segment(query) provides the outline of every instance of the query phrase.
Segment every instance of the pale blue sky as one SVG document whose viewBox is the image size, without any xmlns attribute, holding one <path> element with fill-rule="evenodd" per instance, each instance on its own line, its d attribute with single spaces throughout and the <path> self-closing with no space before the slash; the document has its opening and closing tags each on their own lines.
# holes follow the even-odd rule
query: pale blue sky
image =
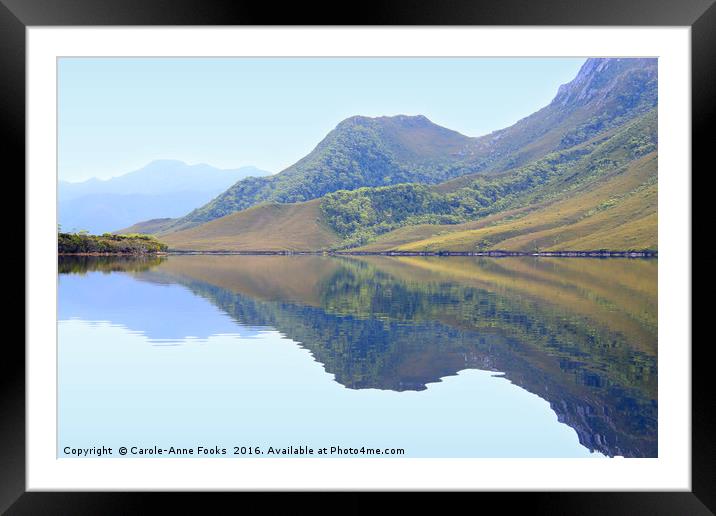
<svg viewBox="0 0 716 516">
<path fill-rule="evenodd" d="M 571 81 L 585 59 L 576 58 L 62 58 L 59 62 L 59 175 L 62 180 L 79 181 L 93 177 L 108 178 L 135 170 L 156 159 L 175 159 L 227 168 L 251 165 L 277 173 L 307 154 L 340 121 L 352 115 L 377 116 L 403 114 L 423 114 L 436 123 L 470 136 L 478 136 L 507 126 L 541 108 L 553 98 L 559 85 Z"/>
</svg>

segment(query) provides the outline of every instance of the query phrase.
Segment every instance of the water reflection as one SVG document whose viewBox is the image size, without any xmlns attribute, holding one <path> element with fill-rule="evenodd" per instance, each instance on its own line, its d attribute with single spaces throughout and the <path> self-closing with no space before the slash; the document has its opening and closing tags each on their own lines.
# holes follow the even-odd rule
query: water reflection
<svg viewBox="0 0 716 516">
<path fill-rule="evenodd" d="M 657 455 L 657 262 L 653 260 L 629 260 L 437 257 L 203 256 L 175 256 L 143 262 L 61 258 L 60 276 L 60 320 L 109 321 L 147 336 L 153 343 L 187 343 L 187 337 L 199 340 L 222 334 L 252 337 L 271 329 L 300 344 L 340 384 L 352 390 L 378 389 L 393 392 L 424 391 L 428 386 L 466 370 L 499 371 L 515 385 L 547 401 L 559 420 L 575 430 L 582 446 L 609 456 L 652 457 Z M 110 274 L 72 274 L 89 271 L 122 271 Z"/>
</svg>

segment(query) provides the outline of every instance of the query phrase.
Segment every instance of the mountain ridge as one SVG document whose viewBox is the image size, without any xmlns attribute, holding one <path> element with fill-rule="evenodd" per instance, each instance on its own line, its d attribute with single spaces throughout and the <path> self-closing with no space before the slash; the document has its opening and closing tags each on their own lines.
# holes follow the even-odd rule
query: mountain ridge
<svg viewBox="0 0 716 516">
<path fill-rule="evenodd" d="M 219 169 L 203 163 L 191 165 L 179 160 L 154 160 L 143 167 L 119 176 L 107 179 L 92 178 L 81 182 L 59 181 L 58 189 L 59 224 L 67 230 L 87 230 L 93 233 L 103 233 L 117 230 L 142 219 L 167 218 L 178 217 L 200 204 L 206 203 L 237 181 L 253 175 L 261 176 L 269 173 L 251 166 L 234 169 Z"/>
<path fill-rule="evenodd" d="M 105 179 L 94 177 L 81 181 L 59 180 L 58 185 L 58 194 L 61 201 L 68 200 L 90 194 L 160 194 L 183 191 L 212 190 L 221 187 L 229 180 L 238 180 L 251 175 L 266 176 L 268 172 L 253 166 L 247 166 L 229 169 L 222 169 L 203 163 L 189 164 L 181 160 L 167 159 L 156 159 L 135 170 Z"/>
<path fill-rule="evenodd" d="M 501 211 L 514 212 L 518 200 L 526 204 L 537 203 L 540 195 L 561 196 L 565 191 L 558 181 L 582 181 L 594 174 L 608 182 L 610 173 L 656 148 L 657 59 L 597 59 L 587 60 L 573 80 L 561 86 L 548 105 L 511 126 L 480 137 L 470 137 L 432 123 L 427 117 L 402 115 L 379 117 L 354 116 L 340 122 L 310 153 L 290 167 L 270 178 L 253 178 L 239 181 L 210 202 L 183 217 L 151 226 L 164 239 L 214 220 L 238 213 L 231 221 L 240 222 L 242 210 L 265 203 L 294 204 L 319 199 L 321 224 L 327 224 L 345 240 L 337 248 L 360 248 L 378 236 L 406 225 L 434 224 L 453 225 L 485 217 Z M 613 137 L 611 153 L 592 154 L 595 148 Z M 646 120 L 640 127 L 625 136 L 623 129 L 636 120 Z M 655 160 L 649 181 L 656 178 Z M 266 232 L 278 230 L 267 222 Z M 641 242 L 655 243 L 656 239 L 648 237 Z M 225 236 L 232 232 L 221 230 Z"/>
</svg>

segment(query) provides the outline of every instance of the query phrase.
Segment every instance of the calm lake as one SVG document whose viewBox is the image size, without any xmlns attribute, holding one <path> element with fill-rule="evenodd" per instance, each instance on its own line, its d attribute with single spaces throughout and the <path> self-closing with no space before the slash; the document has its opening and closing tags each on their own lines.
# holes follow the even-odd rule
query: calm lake
<svg viewBox="0 0 716 516">
<path fill-rule="evenodd" d="M 255 256 L 175 255 L 155 258 L 61 257 L 59 263 L 58 336 L 58 457 L 83 456 L 80 450 L 111 446 L 110 457 L 121 457 L 119 447 L 127 447 L 126 457 L 188 456 L 215 457 L 355 456 L 386 457 L 657 457 L 657 260 L 554 258 Z M 400 450 L 384 456 L 370 451 Z"/>
</svg>

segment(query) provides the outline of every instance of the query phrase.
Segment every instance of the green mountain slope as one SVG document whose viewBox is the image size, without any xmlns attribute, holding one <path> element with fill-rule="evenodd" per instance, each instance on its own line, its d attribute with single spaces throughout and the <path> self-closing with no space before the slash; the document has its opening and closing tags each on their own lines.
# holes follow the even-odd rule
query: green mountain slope
<svg viewBox="0 0 716 516">
<path fill-rule="evenodd" d="M 356 116 L 343 121 L 321 141 L 313 151 L 295 164 L 275 176 L 249 179 L 240 181 L 206 205 L 197 209 L 165 228 L 174 230 L 193 226 L 265 202 L 293 203 L 307 201 L 337 190 L 412 182 L 436 183 L 454 176 L 450 165 L 460 158 L 471 139 L 454 131 L 438 126 L 422 116 L 401 116 L 372 118 Z"/>
<path fill-rule="evenodd" d="M 363 187 L 389 186 L 404 183 L 435 184 L 464 175 L 498 173 L 522 166 L 549 153 L 570 148 L 623 124 L 655 107 L 657 100 L 657 65 L 655 59 L 588 59 L 575 79 L 562 87 L 549 105 L 508 128 L 477 138 L 471 138 L 432 123 L 425 116 L 366 117 L 356 116 L 343 121 L 321 141 L 313 151 L 295 164 L 274 176 L 241 180 L 207 204 L 178 219 L 154 229 L 160 233 L 185 229 L 264 202 L 294 203 L 314 199 L 339 190 L 352 190 Z"/>
<path fill-rule="evenodd" d="M 540 205 L 518 212 L 502 212 L 478 221 L 455 225 L 422 225 L 405 227 L 383 235 L 372 242 L 355 250 L 376 252 L 391 251 L 458 251 L 465 252 L 495 250 L 530 252 L 538 251 L 631 250 L 658 249 L 657 190 L 657 158 L 654 152 L 616 172 L 607 179 L 586 185 L 563 199 Z"/>
<path fill-rule="evenodd" d="M 500 175 L 477 175 L 465 184 L 442 185 L 432 188 L 421 185 L 408 185 L 338 192 L 325 196 L 321 204 L 328 223 L 344 238 L 343 247 L 365 246 L 360 250 L 449 250 L 472 251 L 499 249 L 530 251 L 535 247 L 545 247 L 545 238 L 534 242 L 529 238 L 512 242 L 510 247 L 494 247 L 507 238 L 579 223 L 573 239 L 585 237 L 600 228 L 594 224 L 587 224 L 583 219 L 591 216 L 595 222 L 620 214 L 622 224 L 640 214 L 647 215 L 656 211 L 656 202 L 646 194 L 656 192 L 656 157 L 657 117 L 654 109 L 630 124 L 567 150 L 555 152 L 533 163 Z M 656 248 L 656 225 L 650 233 L 620 249 L 631 249 L 633 245 Z M 441 236 L 442 234 L 468 231 L 478 239 Z M 566 245 L 566 235 L 558 236 L 549 231 L 554 244 Z M 628 201 L 633 209 L 622 214 L 618 208 Z M 429 243 L 413 246 L 411 242 L 428 239 Z M 561 247 L 572 250 L 595 249 L 589 248 Z M 399 230 L 411 226 L 420 226 L 420 229 Z M 496 224 L 503 228 L 499 233 Z"/>
</svg>

